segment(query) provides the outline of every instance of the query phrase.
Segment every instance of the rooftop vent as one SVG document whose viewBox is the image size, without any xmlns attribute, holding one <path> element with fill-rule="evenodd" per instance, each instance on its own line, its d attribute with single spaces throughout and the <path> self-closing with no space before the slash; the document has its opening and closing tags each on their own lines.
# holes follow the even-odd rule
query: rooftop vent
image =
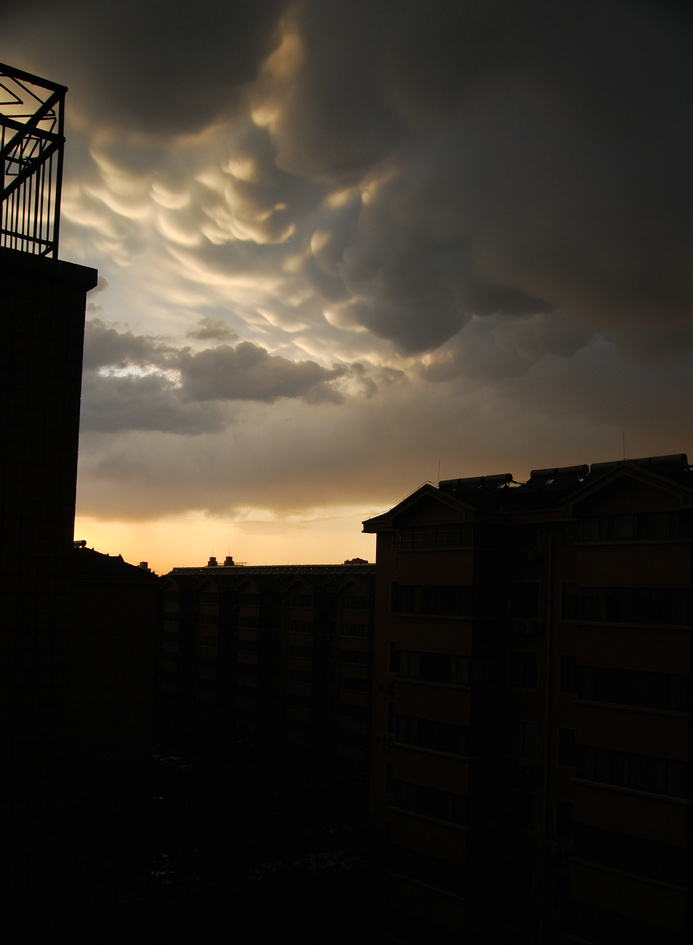
<svg viewBox="0 0 693 945">
<path fill-rule="evenodd" d="M 209 560 L 208 561 L 207 567 L 218 567 L 218 565 L 217 560 L 215 556 L 210 556 Z"/>
<path fill-rule="evenodd" d="M 0 246 L 42 256 L 57 257 L 58 249 L 60 202 L 63 164 L 65 87 L 0 63 Z"/>
<path fill-rule="evenodd" d="M 224 566 L 227 567 L 231 567 L 235 566 L 234 564 L 234 560 L 232 556 L 227 556 L 225 557 Z"/>
</svg>

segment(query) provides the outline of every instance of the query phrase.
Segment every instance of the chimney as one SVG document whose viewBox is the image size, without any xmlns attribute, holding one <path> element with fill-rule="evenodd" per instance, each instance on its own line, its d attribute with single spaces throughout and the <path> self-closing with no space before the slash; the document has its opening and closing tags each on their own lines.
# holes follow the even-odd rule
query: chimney
<svg viewBox="0 0 693 945">
<path fill-rule="evenodd" d="M 140 569 L 145 570 L 149 570 L 147 561 L 141 561 L 138 566 Z"/>
<path fill-rule="evenodd" d="M 226 556 L 224 563 L 225 568 L 226 567 L 233 567 L 234 565 L 234 561 L 232 556 Z"/>
<path fill-rule="evenodd" d="M 218 567 L 218 565 L 217 560 L 215 556 L 210 556 L 207 566 L 208 567 Z"/>
</svg>

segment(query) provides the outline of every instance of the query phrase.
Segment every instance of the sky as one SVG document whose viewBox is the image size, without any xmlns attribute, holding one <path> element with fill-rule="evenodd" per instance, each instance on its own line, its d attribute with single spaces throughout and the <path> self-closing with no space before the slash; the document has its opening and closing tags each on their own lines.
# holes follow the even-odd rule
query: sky
<svg viewBox="0 0 693 945">
<path fill-rule="evenodd" d="M 75 538 L 161 572 L 231 555 L 250 564 L 335 563 L 357 556 L 374 561 L 374 537 L 361 534 L 362 521 L 391 507 L 429 480 L 511 472 L 521 482 L 532 469 L 679 452 L 692 447 L 693 339 L 693 21 L 684 3 L 637 0 L 249 0 L 60 0 L 27 0 L 21 5 L 0 0 L 0 61 L 68 86 L 60 258 L 99 269 L 99 285 L 88 297 Z"/>
</svg>

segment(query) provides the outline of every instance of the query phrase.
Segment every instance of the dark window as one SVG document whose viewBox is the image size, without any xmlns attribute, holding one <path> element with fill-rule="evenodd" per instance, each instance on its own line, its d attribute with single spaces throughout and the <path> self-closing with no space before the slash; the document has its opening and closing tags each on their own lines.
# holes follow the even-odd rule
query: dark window
<svg viewBox="0 0 693 945">
<path fill-rule="evenodd" d="M 298 621 L 294 620 L 290 622 L 290 631 L 298 633 L 314 633 L 314 623 L 311 621 Z"/>
<path fill-rule="evenodd" d="M 668 540 L 685 539 L 690 537 L 690 517 L 687 513 L 679 511 L 666 512 L 594 516 L 583 519 L 580 523 L 580 540 L 592 542 L 619 541 Z"/>
<path fill-rule="evenodd" d="M 370 690 L 370 682 L 366 679 L 358 677 L 342 676 L 339 677 L 339 688 L 346 691 L 367 692 Z"/>
<path fill-rule="evenodd" d="M 686 711 L 689 705 L 689 675 L 673 674 L 582 666 L 577 668 L 577 688 L 579 697 L 586 700 L 628 705 Z"/>
<path fill-rule="evenodd" d="M 468 755 L 468 730 L 467 726 L 409 716 L 396 715 L 396 737 L 398 742 L 408 745 L 462 755 Z"/>
<path fill-rule="evenodd" d="M 397 612 L 438 616 L 470 616 L 472 612 L 472 587 L 450 586 L 428 586 L 394 585 L 393 608 Z"/>
<path fill-rule="evenodd" d="M 685 797 L 684 777 L 685 767 L 684 763 L 679 761 L 585 746 L 576 746 L 575 751 L 577 770 L 577 776 L 584 779 L 667 796 Z"/>
<path fill-rule="evenodd" d="M 415 526 L 397 530 L 393 536 L 393 549 L 398 550 L 450 547 L 471 547 L 473 540 L 472 524 L 468 523 L 460 523 L 458 524 Z"/>
<path fill-rule="evenodd" d="M 394 805 L 405 810 L 440 820 L 462 825 L 466 823 L 467 801 L 466 796 L 456 794 L 404 781 L 393 780 Z"/>
<path fill-rule="evenodd" d="M 342 608 L 352 610 L 367 610 L 369 601 L 368 596 L 358 595 L 349 595 L 342 598 Z"/>
<path fill-rule="evenodd" d="M 297 594 L 291 594 L 291 606 L 302 608 L 312 608 L 313 604 L 313 598 L 312 594 Z"/>
<path fill-rule="evenodd" d="M 366 665 L 370 663 L 370 654 L 365 651 L 356 651 L 343 649 L 340 654 L 340 659 L 342 662 L 355 664 Z"/>
<path fill-rule="evenodd" d="M 397 670 L 400 677 L 445 683 L 469 683 L 469 658 L 452 656 L 414 651 L 398 651 L 398 660 Z"/>
<path fill-rule="evenodd" d="M 369 628 L 367 624 L 343 623 L 341 627 L 341 633 L 343 636 L 356 637 L 367 637 L 369 634 Z"/>
<path fill-rule="evenodd" d="M 685 881 L 686 857 L 686 848 L 667 844 L 582 824 L 575 824 L 574 855 L 579 858 L 611 868 L 669 883 L 683 885 Z"/>
<path fill-rule="evenodd" d="M 536 759 L 537 755 L 538 739 L 538 731 L 536 723 L 521 721 L 522 720 L 511 719 L 508 723 L 508 752 L 511 756 L 532 759 Z"/>
<path fill-rule="evenodd" d="M 297 658 L 310 659 L 314 656 L 314 648 L 309 646 L 294 645 L 290 645 L 289 650 L 289 656 Z"/>
<path fill-rule="evenodd" d="M 689 609 L 690 592 L 688 588 L 599 588 L 579 587 L 575 584 L 567 583 L 563 585 L 563 618 L 597 622 L 610 622 L 637 625 L 651 624 L 668 625 L 686 625 L 689 621 Z"/>
</svg>

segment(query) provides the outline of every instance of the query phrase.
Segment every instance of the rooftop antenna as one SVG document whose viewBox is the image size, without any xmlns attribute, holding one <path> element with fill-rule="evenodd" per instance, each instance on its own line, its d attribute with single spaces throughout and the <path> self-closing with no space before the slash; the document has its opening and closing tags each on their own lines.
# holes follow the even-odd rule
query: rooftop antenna
<svg viewBox="0 0 693 945">
<path fill-rule="evenodd" d="M 622 444 L 623 460 L 625 461 L 626 457 L 625 442 L 625 431 L 623 431 L 622 436 Z"/>
<path fill-rule="evenodd" d="M 439 457 L 438 464 L 438 476 L 437 481 L 439 484 L 440 480 L 441 462 Z"/>
</svg>

